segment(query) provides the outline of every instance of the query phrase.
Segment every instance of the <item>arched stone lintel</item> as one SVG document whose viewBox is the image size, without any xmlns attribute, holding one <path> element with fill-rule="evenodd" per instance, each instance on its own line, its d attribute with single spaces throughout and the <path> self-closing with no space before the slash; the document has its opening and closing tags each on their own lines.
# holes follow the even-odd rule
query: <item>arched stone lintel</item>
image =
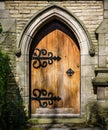
<svg viewBox="0 0 108 130">
<path fill-rule="evenodd" d="M 51 5 L 46 8 L 38 13 L 39 14 L 35 14 L 32 18 L 27 24 L 22 33 L 20 37 L 20 39 L 18 43 L 18 48 L 21 48 L 21 53 L 19 54 L 29 54 L 30 44 L 31 46 L 32 39 L 35 35 L 38 30 L 44 25 L 48 22 L 53 19 L 57 19 L 62 22 L 70 28 L 74 33 L 79 43 L 80 48 L 81 50 L 81 54 L 88 54 L 88 53 L 92 56 L 96 55 L 95 54 L 95 53 L 90 37 L 88 32 L 83 24 L 76 16 L 72 14 L 68 11 L 63 8 L 60 7 L 56 5 Z"/>
</svg>

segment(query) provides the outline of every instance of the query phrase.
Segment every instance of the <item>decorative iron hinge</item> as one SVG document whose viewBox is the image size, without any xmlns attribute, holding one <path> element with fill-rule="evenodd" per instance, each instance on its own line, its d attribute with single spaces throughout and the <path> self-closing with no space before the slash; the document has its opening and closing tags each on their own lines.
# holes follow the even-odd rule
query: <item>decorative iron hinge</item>
<svg viewBox="0 0 108 130">
<path fill-rule="evenodd" d="M 46 67 L 48 63 L 49 64 L 52 64 L 54 60 L 60 61 L 59 60 L 62 58 L 58 56 L 53 56 L 53 53 L 51 52 L 47 52 L 47 50 L 46 49 L 42 49 L 40 50 L 37 48 L 36 48 L 34 53 L 32 57 L 32 60 L 34 60 L 33 63 L 33 67 L 37 69 L 37 68 L 42 67 Z"/>
<path fill-rule="evenodd" d="M 39 103 L 41 107 L 45 108 L 49 105 L 53 105 L 54 101 L 58 101 L 62 99 L 58 96 L 53 96 L 53 93 L 52 92 L 48 92 L 44 89 L 38 90 L 40 89 L 34 89 L 33 92 L 33 96 L 35 97 L 31 97 L 31 100 L 37 100 Z"/>
</svg>

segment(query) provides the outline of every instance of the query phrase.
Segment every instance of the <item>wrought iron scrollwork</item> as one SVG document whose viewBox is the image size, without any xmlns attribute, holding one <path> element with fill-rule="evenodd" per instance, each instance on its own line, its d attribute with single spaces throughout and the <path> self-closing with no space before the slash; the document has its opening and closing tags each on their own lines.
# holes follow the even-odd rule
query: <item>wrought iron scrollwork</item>
<svg viewBox="0 0 108 130">
<path fill-rule="evenodd" d="M 46 67 L 48 63 L 49 64 L 52 64 L 54 59 L 55 60 L 59 61 L 61 58 L 62 57 L 57 56 L 53 56 L 53 53 L 51 52 L 47 52 L 47 50 L 46 49 L 42 49 L 40 50 L 37 48 L 36 47 L 34 54 L 33 52 L 32 60 L 34 60 L 33 63 L 33 67 L 37 69 L 37 68 L 42 67 Z"/>
<path fill-rule="evenodd" d="M 48 92 L 44 89 L 38 90 L 40 89 L 34 89 L 33 92 L 33 96 L 35 97 L 31 97 L 31 100 L 37 100 L 39 103 L 41 107 L 45 108 L 49 105 L 53 105 L 54 100 L 55 101 L 58 101 L 62 99 L 58 96 L 53 96 L 53 93 L 52 92 Z"/>
</svg>

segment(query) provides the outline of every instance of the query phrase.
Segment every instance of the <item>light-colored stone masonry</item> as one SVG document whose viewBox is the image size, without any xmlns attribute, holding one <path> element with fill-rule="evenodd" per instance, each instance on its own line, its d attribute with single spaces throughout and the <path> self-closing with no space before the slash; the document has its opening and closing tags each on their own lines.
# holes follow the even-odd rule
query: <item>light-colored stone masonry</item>
<svg viewBox="0 0 108 130">
<path fill-rule="evenodd" d="M 83 23 L 90 35 L 93 45 L 95 45 L 96 53 L 97 54 L 93 57 L 90 57 L 90 55 L 82 55 L 81 58 L 81 101 L 82 105 L 81 103 L 82 114 L 85 110 L 85 114 L 88 110 L 88 108 L 84 106 L 90 103 L 89 102 L 89 101 L 98 99 L 97 98 L 97 94 L 96 96 L 93 91 L 93 86 L 91 81 L 94 76 L 95 78 L 95 72 L 94 74 L 95 67 L 98 67 L 98 65 L 108 66 L 108 58 L 107 54 L 105 54 L 105 57 L 103 57 L 104 49 L 99 50 L 99 45 L 98 40 L 100 39 L 96 39 L 96 35 L 95 32 L 98 27 L 103 20 L 103 7 L 103 0 L 101 1 L 91 0 L 93 1 L 87 0 L 89 1 L 68 1 L 70 0 L 66 1 L 6 1 L 5 4 L 5 9 L 9 11 L 10 17 L 10 18 L 15 19 L 16 23 L 16 30 L 17 40 L 16 44 L 18 43 L 19 37 L 24 28 L 31 18 L 37 13 L 39 13 L 39 11 L 44 9 L 44 8 L 53 4 L 54 5 L 55 4 L 67 10 L 71 13 L 73 14 Z M 29 98 L 28 94 L 29 88 L 25 89 L 24 82 L 23 83 L 24 78 L 22 74 L 16 74 L 16 81 L 21 89 L 26 91 L 21 91 L 21 94 L 24 100 L 25 104 L 27 104 L 27 108 L 28 108 L 28 104 Z M 104 45 L 108 46 L 108 34 L 104 35 L 105 43 L 104 41 L 100 44 L 106 44 Z M 16 69 L 19 70 L 23 71 L 22 69 L 25 67 L 19 68 L 21 66 L 17 66 Z M 108 95 L 108 89 L 106 88 L 105 94 Z M 16 62 L 18 62 L 19 58 L 16 58 Z M 106 49 L 106 53 L 107 53 L 107 47 Z M 19 64 L 21 64 L 20 61 Z M 99 54 L 99 58 L 98 56 Z"/>
<path fill-rule="evenodd" d="M 96 55 L 93 57 L 90 56 L 89 53 L 81 53 L 81 83 L 80 87 L 81 91 L 81 116 L 82 118 L 78 118 L 82 120 L 83 118 L 84 116 L 84 122 L 88 120 L 90 115 L 90 105 L 96 101 L 97 103 L 108 104 L 108 87 L 99 87 L 97 94 L 94 94 L 92 81 L 96 76 L 94 72 L 97 66 L 98 67 L 108 67 L 108 38 L 107 23 L 106 19 L 108 18 L 107 7 L 108 6 L 107 1 L 104 8 L 104 2 L 108 0 L 91 0 L 83 0 L 64 0 L 46 1 L 48 0 L 41 1 L 43 0 L 37 1 L 18 1 L 14 0 L 16 1 L 10 1 L 0 2 L 0 19 L 3 27 L 3 31 L 4 31 L 0 36 L 0 47 L 2 47 L 3 51 L 7 52 L 9 55 L 11 60 L 13 77 L 15 78 L 15 84 L 13 80 L 9 82 L 11 88 L 13 84 L 14 86 L 18 85 L 19 89 L 21 90 L 20 93 L 23 99 L 25 107 L 27 111 L 27 114 L 30 114 L 29 111 L 29 78 L 27 78 L 27 75 L 29 75 L 29 70 L 28 72 L 27 66 L 29 66 L 28 61 L 24 63 L 24 55 L 22 55 L 19 57 L 15 56 L 15 51 L 18 46 L 17 44 L 19 40 L 19 37 L 24 29 L 24 28 L 31 19 L 36 14 L 43 10 L 48 6 L 55 5 L 57 5 L 67 10 L 78 18 L 81 23 L 85 26 L 90 35 L 90 38 L 96 50 Z M 84 46 L 82 50 L 85 52 L 87 48 L 84 42 Z M 105 25 L 100 26 L 102 21 L 105 22 Z M 102 73 L 101 77 L 105 75 L 106 76 L 107 74 Z M 100 96 L 104 96 L 102 100 L 100 100 Z M 23 44 L 27 45 L 27 41 Z M 73 120 L 77 118 L 73 118 L 72 121 L 74 122 Z M 64 120 L 60 121 L 63 123 L 63 121 L 66 122 Z M 100 73 L 99 73 L 97 77 L 99 77 Z M 43 119 L 43 120 L 45 124 L 45 120 Z M 95 38 L 98 36 L 98 39 Z M 14 93 L 13 90 L 12 88 L 12 92 Z M 25 56 L 26 57 L 28 57 L 28 55 Z M 83 46 L 82 43 L 81 46 Z M 99 28 L 101 29 L 96 29 Z"/>
<path fill-rule="evenodd" d="M 57 2 L 51 1 L 18 1 L 6 1 L 6 6 L 5 6 L 8 11 L 9 9 L 10 15 L 13 19 L 16 19 L 16 28 L 17 36 L 19 36 L 24 27 L 33 15 L 37 13 L 44 8 L 49 5 L 54 4 L 55 4 L 67 9 L 69 11 L 77 16 L 85 25 L 90 34 L 93 44 L 97 46 L 98 43 L 97 42 L 95 35 L 95 31 L 98 26 L 99 26 L 103 19 L 103 1 L 73 1 L 69 0 L 71 1 L 55 1 Z"/>
<path fill-rule="evenodd" d="M 19 39 L 19 37 L 24 28 L 24 27 L 31 18 L 37 13 L 41 10 L 42 10 L 47 6 L 54 4 L 55 4 L 64 8 L 73 14 L 83 23 L 90 35 L 93 45 L 95 45 L 96 51 L 96 55 L 97 56 L 93 57 L 88 56 L 90 55 L 84 56 L 85 57 L 84 59 L 82 54 L 81 63 L 82 64 L 81 71 L 81 86 L 83 86 L 81 89 L 81 93 L 85 92 L 82 94 L 82 98 L 81 99 L 84 104 L 86 101 L 87 100 L 96 99 L 96 95 L 94 95 L 93 90 L 92 82 L 91 81 L 92 77 L 94 77 L 94 70 L 98 65 L 98 42 L 96 38 L 95 32 L 97 28 L 103 20 L 103 1 L 73 1 L 69 0 L 67 1 L 45 1 L 6 1 L 5 3 L 5 7 L 8 11 L 9 9 L 10 16 L 11 18 L 16 20 L 16 26 L 17 42 Z M 26 95 L 28 95 L 28 93 L 24 91 L 22 91 L 22 95 L 26 98 Z M 22 77 L 21 79 L 23 79 Z M 28 99 L 28 96 L 27 97 Z"/>
<path fill-rule="evenodd" d="M 85 102 L 87 95 L 88 99 L 90 99 L 94 97 L 95 99 L 96 97 L 97 96 L 93 94 L 93 89 L 91 81 L 92 77 L 94 77 L 94 70 L 98 65 L 98 42 L 95 35 L 95 31 L 102 21 L 103 19 L 103 1 L 97 1 L 93 0 L 95 1 L 55 1 L 57 2 L 51 1 L 12 1 L 6 1 L 5 4 L 5 8 L 10 11 L 10 15 L 12 19 L 16 19 L 16 28 L 17 38 L 18 40 L 19 36 L 23 30 L 28 21 L 37 13 L 41 10 L 42 10 L 47 6 L 52 5 L 50 4 L 55 4 L 64 8 L 70 12 L 78 17 L 80 21 L 84 24 L 90 35 L 92 42 L 95 46 L 96 50 L 96 55 L 95 57 L 91 57 L 88 55 L 87 54 L 86 58 L 81 58 L 82 70 L 81 77 L 83 82 L 81 82 L 81 86 L 83 86 L 82 92 L 86 92 L 85 93 L 82 98 L 83 102 Z"/>
</svg>

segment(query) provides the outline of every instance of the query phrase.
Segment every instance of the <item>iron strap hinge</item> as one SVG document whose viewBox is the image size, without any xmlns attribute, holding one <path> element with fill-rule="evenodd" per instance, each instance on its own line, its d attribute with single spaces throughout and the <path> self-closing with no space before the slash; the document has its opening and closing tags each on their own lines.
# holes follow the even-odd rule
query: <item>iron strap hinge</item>
<svg viewBox="0 0 108 130">
<path fill-rule="evenodd" d="M 42 49 L 40 50 L 37 48 L 36 48 L 34 53 L 33 54 L 32 58 L 33 62 L 33 67 L 37 69 L 40 67 L 46 67 L 48 63 L 49 64 L 52 64 L 54 60 L 60 61 L 59 60 L 62 58 L 58 56 L 53 56 L 53 53 L 51 52 L 47 52 L 47 50 L 46 49 Z"/>
<path fill-rule="evenodd" d="M 41 107 L 45 108 L 49 105 L 53 105 L 54 101 L 58 101 L 62 99 L 58 96 L 53 96 L 53 93 L 52 92 L 48 92 L 44 89 L 38 90 L 40 89 L 34 89 L 33 92 L 33 96 L 35 97 L 31 97 L 31 100 L 37 100 L 39 103 Z"/>
</svg>

